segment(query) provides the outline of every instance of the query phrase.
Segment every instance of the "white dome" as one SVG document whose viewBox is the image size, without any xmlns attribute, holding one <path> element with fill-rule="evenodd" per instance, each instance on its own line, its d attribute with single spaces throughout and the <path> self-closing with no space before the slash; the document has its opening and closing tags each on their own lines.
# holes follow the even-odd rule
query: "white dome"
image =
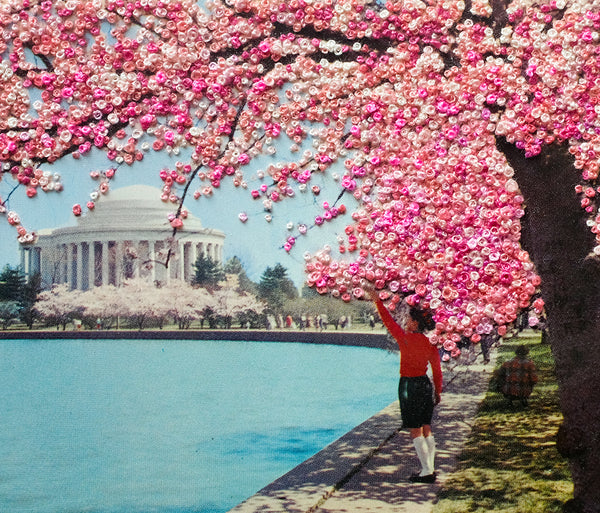
<svg viewBox="0 0 600 513">
<path fill-rule="evenodd" d="M 158 188 L 148 185 L 138 184 L 136 185 L 128 186 L 114 189 L 110 189 L 108 193 L 100 200 L 100 203 L 104 203 L 114 201 L 126 201 L 130 200 L 137 201 L 142 201 L 147 200 L 151 201 L 160 198 L 161 192 Z"/>
<path fill-rule="evenodd" d="M 162 202 L 160 189 L 145 185 L 135 185 L 109 191 L 98 200 L 94 209 L 77 218 L 76 224 L 49 230 L 40 230 L 35 247 L 37 263 L 33 266 L 41 273 L 44 284 L 48 286 L 54 283 L 69 283 L 71 287 L 86 290 L 94 285 L 103 284 L 120 285 L 123 280 L 138 275 L 151 281 L 165 283 L 172 279 L 190 280 L 194 272 L 193 267 L 198 255 L 204 254 L 221 263 L 225 234 L 221 231 L 203 227 L 199 219 L 189 214 L 174 236 L 168 216 L 176 213 L 178 204 Z M 146 269 L 145 262 L 155 263 L 166 256 L 167 247 L 172 260 L 168 268 L 156 264 Z"/>
<path fill-rule="evenodd" d="M 109 228 L 116 231 L 171 229 L 168 216 L 177 212 L 178 204 L 163 202 L 160 197 L 162 193 L 160 189 L 146 185 L 133 185 L 109 191 L 106 195 L 99 198 L 93 211 L 89 211 L 84 215 L 78 218 L 77 230 L 86 231 L 93 231 Z M 189 232 L 203 231 L 201 220 L 190 214 L 185 220 L 182 231 Z"/>
</svg>

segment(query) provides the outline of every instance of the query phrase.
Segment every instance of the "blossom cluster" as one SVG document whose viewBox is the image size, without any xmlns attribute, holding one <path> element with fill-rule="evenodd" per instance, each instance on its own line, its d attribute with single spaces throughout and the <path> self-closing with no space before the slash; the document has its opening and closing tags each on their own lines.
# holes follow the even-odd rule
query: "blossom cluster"
<svg viewBox="0 0 600 513">
<path fill-rule="evenodd" d="M 37 296 L 36 311 L 43 316 L 63 323 L 70 322 L 74 313 L 79 317 L 97 318 L 105 327 L 109 326 L 117 315 L 123 320 L 128 318 L 130 323 L 136 323 L 139 329 L 143 328 L 145 322 L 153 319 L 164 320 L 169 317 L 174 318 L 176 322 L 189 324 L 193 320 L 204 318 L 207 309 L 217 315 L 232 317 L 247 311 L 263 312 L 266 306 L 253 295 L 237 291 L 229 284 L 218 290 L 209 291 L 203 288 L 194 287 L 182 281 L 177 281 L 158 287 L 144 279 L 136 278 L 124 281 L 123 286 L 105 285 L 85 291 L 73 290 L 66 284 L 55 285 L 51 290 L 44 291 Z"/>
<path fill-rule="evenodd" d="M 312 182 L 313 174 L 336 173 L 341 192 L 357 206 L 348 208 L 327 197 L 319 216 L 291 228 L 283 247 L 289 252 L 310 223 L 317 226 L 342 214 L 352 216 L 336 252 L 330 248 L 306 257 L 307 281 L 319 290 L 351 301 L 373 287 L 392 309 L 402 301 L 432 308 L 438 326 L 432 338 L 453 355 L 462 336 L 475 342 L 495 328 L 501 332 L 530 301 L 540 282 L 528 255 L 519 244 L 524 202 L 510 167 L 495 145 L 500 136 L 533 158 L 548 144 L 567 142 L 582 180 L 576 190 L 600 249 L 600 217 L 596 202 L 600 164 L 600 7 L 592 0 L 513 0 L 502 13 L 491 0 L 456 1 L 276 0 L 177 1 L 145 0 L 48 1 L 18 0 L 0 6 L 0 26 L 5 37 L 0 42 L 0 159 L 3 175 L 23 184 L 28 195 L 61 188 L 60 180 L 44 172 L 44 165 L 69 155 L 78 158 L 94 149 L 104 151 L 111 162 L 109 170 L 93 172 L 98 184 L 87 202 L 88 211 L 108 188 L 109 175 L 120 165 L 131 165 L 158 150 L 174 155 L 174 168 L 157 170 L 163 186 L 161 200 L 181 204 L 188 189 L 196 200 L 213 194 L 224 179 L 249 190 L 250 197 L 262 202 L 267 222 L 277 202 L 293 199 L 297 193 L 321 195 L 321 188 Z M 257 156 L 283 152 L 292 156 L 258 171 L 253 164 Z M 169 220 L 174 230 L 184 226 L 185 210 L 180 208 Z M 7 218 L 29 241 L 33 238 L 4 207 Z M 74 214 L 84 214 L 82 206 L 75 205 Z"/>
</svg>

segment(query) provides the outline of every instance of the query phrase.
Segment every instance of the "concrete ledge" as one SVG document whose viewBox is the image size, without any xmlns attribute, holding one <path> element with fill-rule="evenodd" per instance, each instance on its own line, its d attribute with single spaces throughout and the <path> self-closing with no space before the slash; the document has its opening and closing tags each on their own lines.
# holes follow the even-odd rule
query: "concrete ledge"
<svg viewBox="0 0 600 513">
<path fill-rule="evenodd" d="M 316 454 L 261 490 L 256 494 L 232 509 L 231 512 L 240 513 L 260 512 L 265 513 L 302 513 L 312 511 L 350 480 L 397 431 L 400 421 L 397 403 L 395 402 L 384 409 L 335 441 Z"/>
<path fill-rule="evenodd" d="M 144 330 L 140 331 L 130 330 L 87 330 L 75 331 L 47 330 L 17 331 L 0 331 L 0 339 L 91 339 L 107 339 L 111 340 L 122 339 L 133 339 L 156 340 L 164 339 L 175 340 L 217 340 L 240 341 L 293 342 L 371 347 L 376 348 L 394 348 L 385 333 L 376 333 L 344 331 L 321 331 L 270 330 L 268 331 L 256 330 L 206 330 Z"/>
<path fill-rule="evenodd" d="M 441 404 L 435 409 L 433 421 L 437 448 L 436 465 L 439 479 L 434 485 L 409 483 L 408 477 L 418 469 L 418 462 L 407 430 L 397 430 L 401 423 L 398 405 L 396 401 L 272 483 L 232 509 L 230 513 L 372 513 L 430 513 L 438 492 L 447 477 L 456 467 L 458 457 L 470 433 L 479 404 L 485 395 L 495 360 L 495 351 L 489 364 L 480 363 L 481 357 L 473 353 L 465 356 L 461 363 L 445 370 L 444 375 L 445 385 Z"/>
</svg>

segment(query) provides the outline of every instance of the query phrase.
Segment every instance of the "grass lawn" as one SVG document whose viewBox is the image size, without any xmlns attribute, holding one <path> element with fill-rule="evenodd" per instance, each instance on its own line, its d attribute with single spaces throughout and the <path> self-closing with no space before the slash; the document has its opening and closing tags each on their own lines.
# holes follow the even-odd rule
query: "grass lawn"
<svg viewBox="0 0 600 513">
<path fill-rule="evenodd" d="M 555 445 L 555 437 L 562 418 L 558 405 L 557 385 L 554 375 L 554 364 L 549 345 L 540 345 L 540 336 L 525 336 L 505 341 L 498 351 L 497 366 L 514 356 L 514 349 L 520 344 L 527 344 L 531 350 L 530 355 L 538 369 L 539 380 L 530 399 L 530 406 L 526 409 L 521 406 L 510 407 L 501 394 L 490 391 L 480 407 L 472 433 L 460 458 L 457 471 L 450 475 L 439 495 L 439 500 L 432 513 L 498 512 L 507 513 L 545 513 L 560 512 L 563 503 L 572 497 L 573 488 L 567 461 L 558 454 Z"/>
</svg>

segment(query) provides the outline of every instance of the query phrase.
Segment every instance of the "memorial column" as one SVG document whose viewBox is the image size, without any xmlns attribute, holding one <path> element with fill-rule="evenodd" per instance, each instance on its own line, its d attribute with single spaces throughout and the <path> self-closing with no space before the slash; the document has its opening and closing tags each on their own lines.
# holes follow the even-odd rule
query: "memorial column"
<svg viewBox="0 0 600 513">
<path fill-rule="evenodd" d="M 137 279 L 141 277 L 141 268 L 143 259 L 142 258 L 142 246 L 143 248 L 142 240 L 138 240 L 135 244 L 135 253 L 137 258 L 133 259 L 132 263 L 133 267 L 133 277 Z"/>
<path fill-rule="evenodd" d="M 115 241 L 114 244 L 115 266 L 114 265 L 115 273 L 115 286 L 121 286 L 123 281 L 123 257 L 124 241 Z"/>
<path fill-rule="evenodd" d="M 148 243 L 149 245 L 149 257 L 152 264 L 152 271 L 151 269 L 152 277 L 152 284 L 156 284 L 158 278 L 157 271 L 156 246 L 157 242 L 150 239 Z"/>
<path fill-rule="evenodd" d="M 69 243 L 65 245 L 66 257 L 66 282 L 70 289 L 74 288 L 73 285 L 73 244 Z"/>
<path fill-rule="evenodd" d="M 94 287 L 96 282 L 95 277 L 95 241 L 89 241 L 88 244 L 88 271 L 87 269 L 88 277 L 88 290 Z"/>
<path fill-rule="evenodd" d="M 108 241 L 102 241 L 101 243 L 102 247 L 102 251 L 101 258 L 102 265 L 101 269 L 102 269 L 101 275 L 102 281 L 102 285 L 109 285 L 109 245 Z"/>
<path fill-rule="evenodd" d="M 75 288 L 80 289 L 78 290 L 83 290 L 84 263 L 83 251 L 84 243 L 74 244 L 75 249 L 76 259 L 76 284 Z"/>
</svg>

